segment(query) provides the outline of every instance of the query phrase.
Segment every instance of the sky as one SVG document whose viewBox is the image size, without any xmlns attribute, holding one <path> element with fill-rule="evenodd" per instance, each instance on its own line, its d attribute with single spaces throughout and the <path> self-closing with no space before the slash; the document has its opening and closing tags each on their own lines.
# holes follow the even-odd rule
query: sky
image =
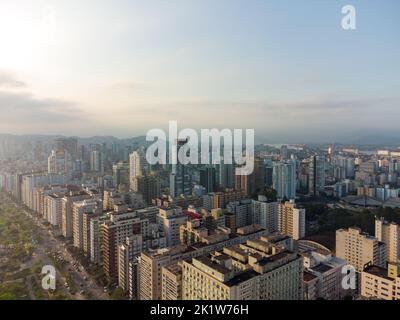
<svg viewBox="0 0 400 320">
<path fill-rule="evenodd" d="M 255 129 L 256 138 L 263 141 L 285 142 L 330 141 L 348 136 L 379 132 L 399 133 L 400 101 L 400 2 L 396 0 L 159 0 L 67 0 L 0 0 L 0 132 L 16 134 L 56 134 L 86 136 L 111 135 L 122 138 L 144 135 L 152 128 L 167 128 L 169 120 L 177 120 L 180 128 L 232 128 Z M 357 30 L 345 30 L 341 27 L 342 7 L 349 4 L 356 8 Z"/>
</svg>

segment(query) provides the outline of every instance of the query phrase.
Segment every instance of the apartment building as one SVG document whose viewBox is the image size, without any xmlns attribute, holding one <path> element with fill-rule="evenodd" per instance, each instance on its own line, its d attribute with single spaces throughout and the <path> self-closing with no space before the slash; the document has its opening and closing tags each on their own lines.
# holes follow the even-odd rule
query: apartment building
<svg viewBox="0 0 400 320">
<path fill-rule="evenodd" d="M 249 240 L 244 244 L 224 248 L 222 252 L 218 252 L 193 258 L 189 261 L 183 261 L 182 274 L 182 299 L 187 300 L 301 300 L 303 296 L 303 258 L 296 253 L 261 239 Z"/>
<path fill-rule="evenodd" d="M 386 221 L 382 218 L 383 219 L 375 219 L 375 237 L 380 241 L 386 244 L 387 257 L 386 258 L 387 261 L 396 263 L 396 262 L 400 261 L 400 226 L 394 222 L 390 223 Z"/>
<path fill-rule="evenodd" d="M 360 228 L 349 228 L 347 229 L 341 229 L 336 231 L 336 256 L 347 261 L 351 265 L 355 268 L 357 272 L 362 272 L 367 264 L 371 264 L 384 267 L 386 258 L 386 245 L 376 238 L 372 237 L 367 234 L 362 232 Z"/>
<path fill-rule="evenodd" d="M 94 214 L 94 215 L 102 213 L 102 201 L 97 199 L 86 199 L 86 200 L 75 202 L 74 201 L 72 209 L 73 225 L 73 245 L 77 248 L 83 251 L 84 249 L 84 233 L 87 233 L 87 225 L 84 231 L 84 213 L 90 214 Z"/>
<path fill-rule="evenodd" d="M 171 247 L 180 244 L 180 227 L 187 222 L 188 218 L 182 211 L 182 208 L 176 206 L 172 206 L 167 208 L 160 208 L 157 218 L 160 228 L 164 233 L 167 239 L 167 245 Z"/>
<path fill-rule="evenodd" d="M 163 267 L 161 272 L 162 274 L 162 300 L 182 300 L 182 262 L 179 262 Z"/>
<path fill-rule="evenodd" d="M 290 200 L 290 201 L 279 204 L 278 221 L 278 232 L 291 236 L 295 240 L 301 239 L 305 237 L 305 209 L 297 208 L 294 200 Z"/>
<path fill-rule="evenodd" d="M 303 283 L 304 281 L 304 300 L 315 300 L 320 298 L 328 300 L 341 300 L 347 293 L 342 286 L 342 282 L 344 275 L 342 272 L 343 268 L 347 265 L 347 261 L 333 256 L 331 251 L 327 248 L 315 242 L 310 241 L 300 240 L 298 243 L 299 253 L 303 256 L 304 272 Z"/>
<path fill-rule="evenodd" d="M 182 245 L 146 252 L 142 252 L 140 258 L 140 300 L 160 300 L 162 297 L 162 275 L 161 271 L 162 267 L 187 259 L 206 254 L 212 251 L 221 250 L 225 247 L 234 245 L 246 242 L 247 240 L 259 238 L 268 235 L 268 231 L 256 225 L 250 225 L 250 226 L 239 228 L 236 234 L 225 235 L 221 236 L 218 235 L 214 238 L 201 243 L 197 243 L 191 246 Z"/>
<path fill-rule="evenodd" d="M 388 269 L 383 268 L 379 266 L 372 265 L 368 265 L 362 273 L 361 276 L 361 297 L 368 299 L 391 300 L 400 301 L 400 264 L 396 263 L 388 263 Z"/>
</svg>

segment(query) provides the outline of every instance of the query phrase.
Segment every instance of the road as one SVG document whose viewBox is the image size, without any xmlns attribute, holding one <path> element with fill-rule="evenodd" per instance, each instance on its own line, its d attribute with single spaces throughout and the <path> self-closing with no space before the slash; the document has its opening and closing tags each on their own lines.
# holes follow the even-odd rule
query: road
<svg viewBox="0 0 400 320">
<path fill-rule="evenodd" d="M 45 220 L 39 217 L 35 214 L 26 209 L 16 202 L 11 198 L 7 197 L 9 204 L 13 205 L 29 217 L 38 228 L 41 239 L 41 243 L 37 243 L 37 248 L 34 253 L 43 263 L 52 264 L 49 254 L 56 257 L 57 261 L 62 262 L 57 265 L 62 268 L 64 273 L 70 275 L 76 287 L 76 294 L 71 294 L 65 285 L 66 279 L 58 271 L 58 275 L 62 288 L 58 288 L 55 290 L 61 290 L 62 293 L 70 297 L 71 299 L 84 300 L 90 299 L 95 300 L 109 300 L 109 295 L 104 292 L 104 288 L 98 285 L 89 273 L 84 268 L 68 251 L 64 242 L 55 237 L 52 230 L 44 225 Z"/>
</svg>

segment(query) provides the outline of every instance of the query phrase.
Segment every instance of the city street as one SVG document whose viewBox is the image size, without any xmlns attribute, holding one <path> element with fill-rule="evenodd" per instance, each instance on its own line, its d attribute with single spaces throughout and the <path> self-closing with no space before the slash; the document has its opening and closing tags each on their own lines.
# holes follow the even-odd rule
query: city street
<svg viewBox="0 0 400 320">
<path fill-rule="evenodd" d="M 33 255 L 38 260 L 46 264 L 50 265 L 54 264 L 50 256 L 56 259 L 57 263 L 56 268 L 62 268 L 57 273 L 57 280 L 58 286 L 55 291 L 60 290 L 63 294 L 72 299 L 83 300 L 87 299 L 100 300 L 105 300 L 109 299 L 108 294 L 104 292 L 104 288 L 97 284 L 79 262 L 67 251 L 65 243 L 56 238 L 50 228 L 44 225 L 44 220 L 33 214 L 8 197 L 2 197 L 2 202 L 6 201 L 20 210 L 38 227 L 39 233 L 37 236 L 42 240 L 38 243 Z M 74 288 L 69 285 L 65 275 L 70 275 L 70 279 L 73 284 Z"/>
</svg>

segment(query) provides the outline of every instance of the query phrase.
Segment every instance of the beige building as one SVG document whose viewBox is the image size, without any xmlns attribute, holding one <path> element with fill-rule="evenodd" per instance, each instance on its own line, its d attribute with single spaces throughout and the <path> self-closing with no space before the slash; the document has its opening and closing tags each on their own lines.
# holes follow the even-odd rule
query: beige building
<svg viewBox="0 0 400 320">
<path fill-rule="evenodd" d="M 86 199 L 86 200 L 75 202 L 74 201 L 72 210 L 73 224 L 73 245 L 80 250 L 84 250 L 84 213 L 101 214 L 102 212 L 102 204 L 101 200 L 93 199 Z"/>
<path fill-rule="evenodd" d="M 258 226 L 248 226 L 243 228 L 239 228 L 235 234 L 225 237 L 217 237 L 212 241 L 208 241 L 190 246 L 182 245 L 146 252 L 142 252 L 140 258 L 140 280 L 139 278 L 140 296 L 140 300 L 160 300 L 162 297 L 162 267 L 179 262 L 177 261 L 188 259 L 206 254 L 212 251 L 221 250 L 226 247 L 246 242 L 247 240 L 259 238 L 268 234 L 268 231 Z"/>
<path fill-rule="evenodd" d="M 301 239 L 305 237 L 305 209 L 297 208 L 295 202 L 292 200 L 287 202 L 279 204 L 278 221 L 278 232 L 291 236 L 295 240 Z"/>
<path fill-rule="evenodd" d="M 182 300 L 303 300 L 303 261 L 301 256 L 281 246 L 269 243 L 264 239 L 254 239 L 240 245 L 224 248 L 222 252 L 218 252 L 193 258 L 189 261 L 183 261 L 182 284 Z"/>
<path fill-rule="evenodd" d="M 135 260 L 135 258 L 139 255 L 143 248 L 143 237 L 140 233 L 135 235 L 132 235 L 127 237 L 124 243 L 118 245 L 118 286 L 128 293 L 129 290 L 129 263 Z"/>
<path fill-rule="evenodd" d="M 65 192 L 60 192 L 58 193 L 54 193 L 44 196 L 44 218 L 53 226 L 57 226 L 61 227 L 62 223 L 62 199 L 64 195 Z"/>
<path fill-rule="evenodd" d="M 207 228 L 201 225 L 201 221 L 199 220 L 191 220 L 180 226 L 180 241 L 182 244 L 191 245 L 201 241 L 203 238 L 208 236 L 209 232 Z"/>
<path fill-rule="evenodd" d="M 341 300 L 348 292 L 345 291 L 342 286 L 342 282 L 344 275 L 342 272 L 343 268 L 347 265 L 347 261 L 333 256 L 331 251 L 327 248 L 315 242 L 306 240 L 300 240 L 298 243 L 299 252 L 303 257 L 303 262 L 305 270 L 303 279 L 304 285 L 304 300 L 314 300 L 321 298 L 328 300 Z"/>
<path fill-rule="evenodd" d="M 167 240 L 167 245 L 171 247 L 180 244 L 180 226 L 186 224 L 188 217 L 182 211 L 182 207 L 172 206 L 167 208 L 160 208 L 159 213 L 157 218 L 160 226 L 160 229 L 163 230 Z"/>
<path fill-rule="evenodd" d="M 62 233 L 64 237 L 68 239 L 72 238 L 73 234 L 73 230 L 72 207 L 74 202 L 79 201 L 83 201 L 83 200 L 91 198 L 90 194 L 84 191 L 80 191 L 76 192 L 70 192 L 65 195 L 62 200 Z"/>
<path fill-rule="evenodd" d="M 382 267 L 385 266 L 386 254 L 386 248 L 385 244 L 376 238 L 372 237 L 365 233 L 362 233 L 359 228 L 351 228 L 347 229 L 340 229 L 336 231 L 336 256 L 347 261 L 351 265 L 359 272 L 363 271 L 366 265 L 371 263 Z"/>
<path fill-rule="evenodd" d="M 101 245 L 103 260 L 103 268 L 104 272 L 109 279 L 117 280 L 118 276 L 118 246 L 126 241 L 127 237 L 130 237 L 134 235 L 147 235 L 148 231 L 148 220 L 141 220 L 134 211 L 127 211 L 125 206 L 119 209 L 116 208 L 114 212 L 110 213 L 110 219 L 102 224 L 101 229 L 102 244 Z"/>
<path fill-rule="evenodd" d="M 383 268 L 379 266 L 370 265 L 362 272 L 361 279 L 361 296 L 368 299 L 395 300 L 400 301 L 400 265 L 398 264 L 391 263 L 388 265 L 388 269 Z"/>
<path fill-rule="evenodd" d="M 162 268 L 162 300 L 182 300 L 182 261 Z"/>
<path fill-rule="evenodd" d="M 391 223 L 387 222 L 383 219 L 376 219 L 375 224 L 375 236 L 378 240 L 383 242 L 386 244 L 387 256 L 387 261 L 397 263 L 400 259 L 400 226 L 395 223 Z"/>
</svg>

